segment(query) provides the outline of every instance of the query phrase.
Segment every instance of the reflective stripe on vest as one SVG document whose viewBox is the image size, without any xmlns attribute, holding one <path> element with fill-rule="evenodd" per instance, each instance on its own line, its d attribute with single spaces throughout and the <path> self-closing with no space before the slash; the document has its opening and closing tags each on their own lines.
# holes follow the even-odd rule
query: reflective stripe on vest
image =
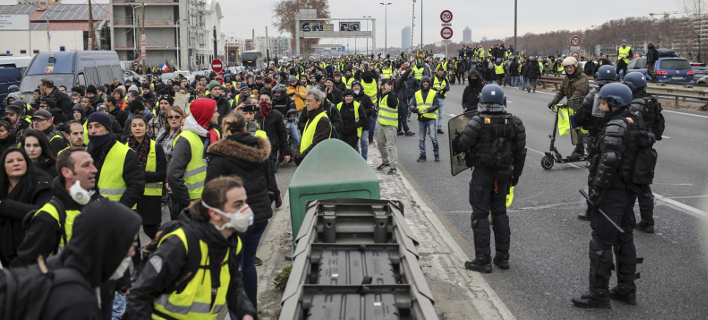
<svg viewBox="0 0 708 320">
<path fill-rule="evenodd" d="M 204 144 L 199 136 L 194 131 L 184 130 L 179 136 L 174 139 L 173 146 L 174 148 L 180 136 L 186 139 L 190 146 L 191 152 L 191 158 L 185 170 L 184 179 L 185 186 L 188 190 L 190 200 L 200 199 L 203 190 L 207 167 L 205 159 L 203 158 L 204 150 Z"/>
<path fill-rule="evenodd" d="M 363 88 L 364 93 L 368 96 L 369 96 L 372 102 L 372 103 L 376 104 L 378 101 L 377 90 L 378 90 L 376 81 L 375 80 L 368 84 L 364 81 L 362 81 L 361 84 Z"/>
<path fill-rule="evenodd" d="M 446 79 L 442 79 L 444 80 L 441 82 L 439 82 L 437 77 L 434 77 L 434 81 L 433 86 L 434 88 L 438 88 L 442 89 L 446 87 L 447 85 Z M 438 92 L 438 94 L 441 98 L 445 98 L 446 97 L 446 93 L 443 93 L 442 90 Z"/>
<path fill-rule="evenodd" d="M 425 100 L 423 100 L 422 94 L 422 90 L 418 90 L 415 95 L 416 103 L 416 109 L 418 110 L 422 117 L 432 119 L 437 119 L 438 109 L 431 113 L 424 113 L 424 110 L 428 109 L 433 107 L 433 104 L 435 96 L 435 92 L 430 90 L 429 90 Z"/>
<path fill-rule="evenodd" d="M 390 68 L 385 68 L 381 70 L 383 71 L 382 72 L 383 78 L 388 79 L 390 79 L 392 76 L 392 69 Z"/>
<path fill-rule="evenodd" d="M 355 80 L 353 76 L 352 77 L 345 81 L 346 87 L 347 89 L 351 89 L 353 81 Z"/>
<path fill-rule="evenodd" d="M 322 111 L 321 113 L 317 115 L 314 119 L 310 120 L 306 123 L 305 130 L 304 128 L 300 146 L 300 153 L 304 152 L 310 145 L 312 145 L 316 128 L 319 122 L 322 117 L 327 117 L 326 112 Z M 331 132 L 330 135 L 331 138 Z"/>
<path fill-rule="evenodd" d="M 157 168 L 155 141 L 151 139 L 150 144 L 150 152 L 149 150 L 145 171 L 148 172 L 156 172 Z M 144 193 L 145 196 L 162 196 L 163 182 L 155 182 L 151 183 L 146 183 Z"/>
<path fill-rule="evenodd" d="M 360 103 L 354 100 L 353 103 L 354 107 L 355 121 L 355 125 L 360 121 L 359 112 L 358 110 L 360 106 Z M 362 136 L 362 132 L 363 128 L 358 126 L 357 131 L 357 136 L 360 137 Z M 341 115 L 341 110 L 343 103 L 344 102 L 340 102 L 337 106 L 338 110 Z"/>
<path fill-rule="evenodd" d="M 398 115 L 397 106 L 394 107 L 395 109 L 390 108 L 387 103 L 388 98 L 391 93 L 386 95 L 381 99 L 381 103 L 379 104 L 378 121 L 381 125 L 393 126 L 398 127 Z"/>
<path fill-rule="evenodd" d="M 64 228 L 67 241 L 71 240 L 74 221 L 75 219 L 81 212 L 80 210 L 65 210 L 66 216 L 65 224 Z M 49 202 L 36 211 L 35 216 L 41 212 L 45 212 L 52 216 L 57 222 L 57 225 L 59 225 L 59 214 L 56 208 Z M 64 242 L 63 237 L 60 237 L 58 247 L 60 248 L 66 245 Z M 58 227 L 61 228 L 61 226 Z"/>
<path fill-rule="evenodd" d="M 618 59 L 624 61 L 626 64 L 628 61 L 627 57 L 628 58 L 631 47 L 627 46 L 625 47 L 619 47 L 619 52 Z"/>
<path fill-rule="evenodd" d="M 132 150 L 122 143 L 116 142 L 109 151 L 103 163 L 100 174 L 98 185 L 101 195 L 111 200 L 117 201 L 121 199 L 127 188 L 127 185 L 123 177 L 124 164 L 127 154 Z"/>
<path fill-rule="evenodd" d="M 221 264 L 219 276 L 220 287 L 212 289 L 211 280 L 211 271 L 209 267 L 209 248 L 206 242 L 200 240 L 200 266 L 183 291 L 163 294 L 153 302 L 153 309 L 176 319 L 215 319 L 226 303 L 226 297 L 230 284 L 231 275 L 229 269 L 228 259 L 232 250 L 228 250 Z M 164 236 L 158 246 L 166 239 L 171 236 L 177 236 L 182 242 L 188 255 L 196 253 L 190 253 L 187 238 L 184 230 L 180 228 Z M 235 255 L 241 253 L 242 243 L 239 237 Z M 165 319 L 159 315 L 153 314 L 152 319 Z"/>
</svg>

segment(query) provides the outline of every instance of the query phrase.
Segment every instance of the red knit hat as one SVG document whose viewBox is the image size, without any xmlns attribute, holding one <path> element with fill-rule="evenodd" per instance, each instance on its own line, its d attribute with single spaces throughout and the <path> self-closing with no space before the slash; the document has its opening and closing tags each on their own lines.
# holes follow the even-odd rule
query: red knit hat
<svg viewBox="0 0 708 320">
<path fill-rule="evenodd" d="M 193 116 L 199 125 L 206 129 L 209 125 L 209 123 L 216 109 L 216 101 L 212 99 L 206 98 L 199 98 L 192 102 L 190 106 L 190 111 Z"/>
</svg>

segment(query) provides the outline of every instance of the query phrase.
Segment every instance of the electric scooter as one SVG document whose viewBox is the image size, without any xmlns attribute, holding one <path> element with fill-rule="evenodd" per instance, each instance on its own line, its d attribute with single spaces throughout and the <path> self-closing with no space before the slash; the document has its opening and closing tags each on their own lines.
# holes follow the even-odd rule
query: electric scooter
<svg viewBox="0 0 708 320">
<path fill-rule="evenodd" d="M 549 135 L 550 140 L 550 149 L 545 154 L 541 161 L 541 166 L 547 170 L 551 169 L 555 163 L 562 163 L 583 162 L 587 162 L 587 157 L 584 155 L 577 157 L 567 156 L 569 157 L 563 157 L 555 146 L 556 137 L 558 132 L 558 121 L 561 116 L 560 108 L 569 108 L 573 110 L 578 110 L 583 102 L 584 97 L 578 97 L 567 101 L 566 104 L 556 104 L 555 108 L 550 111 L 555 114 L 553 131 L 551 135 Z M 578 136 L 574 128 L 571 128 L 571 134 L 574 145 L 582 142 L 582 137 Z M 571 121 L 572 126 L 573 121 Z"/>
</svg>

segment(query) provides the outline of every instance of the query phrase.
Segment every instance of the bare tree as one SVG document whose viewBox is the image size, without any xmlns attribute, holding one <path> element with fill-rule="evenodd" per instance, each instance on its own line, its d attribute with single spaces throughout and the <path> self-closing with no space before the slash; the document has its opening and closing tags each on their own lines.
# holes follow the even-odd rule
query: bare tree
<svg viewBox="0 0 708 320">
<path fill-rule="evenodd" d="M 280 0 L 273 5 L 273 15 L 274 25 L 279 32 L 284 33 L 290 33 L 291 37 L 291 52 L 293 52 L 295 48 L 295 28 L 297 28 L 295 18 L 300 9 L 316 9 L 318 18 L 321 19 L 330 17 L 329 4 L 328 0 Z M 303 53 L 309 52 L 310 46 L 319 43 L 319 39 L 303 39 L 301 42 L 301 46 Z"/>
</svg>

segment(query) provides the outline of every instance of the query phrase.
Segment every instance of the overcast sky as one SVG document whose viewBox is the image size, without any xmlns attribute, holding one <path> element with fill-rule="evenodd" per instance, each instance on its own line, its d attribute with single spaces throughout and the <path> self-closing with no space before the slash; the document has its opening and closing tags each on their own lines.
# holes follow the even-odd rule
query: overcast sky
<svg viewBox="0 0 708 320">
<path fill-rule="evenodd" d="M 528 32 L 539 33 L 563 29 L 571 30 L 586 29 L 610 20 L 628 17 L 648 17 L 650 13 L 672 12 L 679 10 L 676 0 L 650 0 L 620 1 L 600 0 L 588 1 L 566 0 L 518 0 L 518 36 Z M 489 39 L 513 36 L 514 28 L 514 0 L 475 1 L 471 0 L 422 0 L 424 13 L 423 28 L 424 26 L 423 42 L 428 43 L 441 41 L 440 32 L 441 28 L 440 13 L 444 10 L 452 11 L 453 41 L 462 41 L 462 31 L 467 25 L 471 29 L 473 41 L 479 41 L 484 35 Z M 245 39 L 251 37 L 251 29 L 255 29 L 256 36 L 265 36 L 265 27 L 268 26 L 270 36 L 277 35 L 271 15 L 274 0 L 220 0 L 223 16 L 222 29 L 226 34 Z M 384 47 L 385 21 L 385 11 L 379 0 L 329 0 L 332 18 L 356 18 L 369 15 L 377 19 L 377 47 Z M 411 0 L 387 0 L 392 4 L 388 6 L 388 45 L 397 47 L 401 46 L 401 30 L 411 24 L 413 6 Z M 420 24 L 421 0 L 416 0 L 416 20 L 414 30 L 414 44 L 420 43 Z M 324 43 L 341 43 L 346 44 L 346 40 L 330 40 L 320 41 Z M 0 0 L 0 4 L 15 4 L 17 0 Z M 88 3 L 83 0 L 65 0 L 64 3 Z M 357 40 L 357 47 L 365 48 L 365 40 Z M 107 3 L 107 0 L 96 0 L 96 3 Z M 366 30 L 366 23 L 362 23 L 362 30 Z M 350 39 L 350 45 L 354 47 L 354 39 Z"/>
</svg>

